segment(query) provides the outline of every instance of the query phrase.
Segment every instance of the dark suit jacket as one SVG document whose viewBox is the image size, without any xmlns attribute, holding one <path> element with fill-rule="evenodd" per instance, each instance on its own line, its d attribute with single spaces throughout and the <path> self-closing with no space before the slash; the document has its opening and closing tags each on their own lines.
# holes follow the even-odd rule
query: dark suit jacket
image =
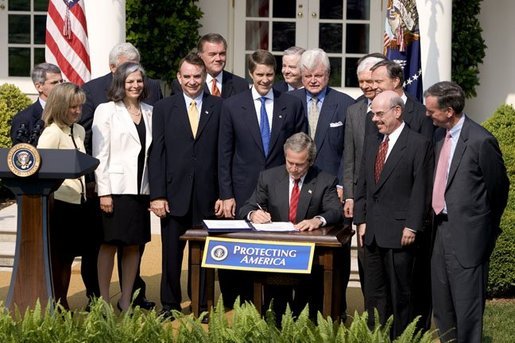
<svg viewBox="0 0 515 343">
<path fill-rule="evenodd" d="M 108 102 L 107 94 L 111 85 L 113 77 L 111 72 L 103 76 L 94 79 L 84 84 L 82 87 L 86 94 L 86 103 L 83 105 L 81 118 L 78 123 L 83 126 L 86 132 L 85 145 L 87 153 L 91 155 L 91 125 L 92 127 L 94 113 L 98 105 L 102 103 Z M 143 100 L 147 104 L 152 105 L 163 97 L 159 81 L 154 79 L 146 78 L 145 81 L 145 88 L 147 88 L 148 94 L 147 98 Z"/>
<path fill-rule="evenodd" d="M 344 197 L 347 199 L 353 199 L 361 164 L 366 123 L 367 119 L 368 99 L 364 97 L 354 104 L 348 107 L 345 126 L 344 149 L 344 162 L 343 181 Z"/>
<path fill-rule="evenodd" d="M 20 143 L 27 143 L 34 135 L 34 141 L 31 141 L 32 145 L 36 146 L 40 135 L 44 128 L 44 124 L 42 121 L 42 117 L 43 109 L 38 99 L 37 101 L 14 116 L 11 122 L 11 127 L 10 134 L 13 145 Z M 22 124 L 26 127 L 23 133 L 18 134 L 18 132 L 21 128 Z M 39 125 L 39 130 L 37 126 L 37 125 Z"/>
<path fill-rule="evenodd" d="M 365 245 L 371 245 L 375 239 L 378 246 L 383 248 L 400 249 L 403 229 L 406 227 L 416 231 L 422 231 L 424 227 L 423 223 L 429 214 L 431 194 L 431 185 L 433 166 L 433 152 L 431 142 L 423 136 L 405 126 L 386 161 L 378 183 L 375 183 L 374 174 L 375 160 L 379 145 L 383 138 L 382 134 L 376 135 L 370 135 L 365 138 L 362 164 L 355 197 L 354 222 L 358 224 L 366 222 Z"/>
<path fill-rule="evenodd" d="M 274 83 L 273 85 L 273 89 L 280 92 L 288 92 L 288 85 L 284 80 L 280 80 L 280 81 Z"/>
<path fill-rule="evenodd" d="M 484 128 L 467 117 L 466 116 L 451 163 L 445 195 L 449 224 L 453 229 L 450 233 L 452 239 L 449 243 L 454 247 L 454 252 L 461 265 L 466 268 L 477 266 L 488 259 L 493 249 L 496 239 L 500 232 L 499 225 L 501 217 L 507 202 L 509 184 L 503 159 L 496 138 Z M 446 133 L 446 129 L 438 129 L 435 135 L 435 141 L 436 161 L 438 161 L 439 155 Z"/>
<path fill-rule="evenodd" d="M 218 197 L 218 178 L 217 169 L 218 157 L 217 150 L 219 126 L 222 99 L 204 93 L 197 136 L 193 138 L 184 97 L 182 93 L 164 99 L 156 103 L 153 109 L 153 143 L 150 150 L 149 161 L 150 200 L 164 198 L 168 200 L 171 215 L 178 216 L 186 215 L 194 198 L 204 217 L 214 216 L 214 204 Z M 198 220 L 203 218 L 193 218 Z"/>
<path fill-rule="evenodd" d="M 249 89 L 250 86 L 248 81 L 243 78 L 224 70 L 222 74 L 222 90 L 221 97 L 225 99 Z M 182 94 L 182 89 L 178 81 L 179 80 L 174 79 L 172 83 L 172 94 Z M 210 87 L 206 83 L 204 86 L 204 93 L 210 94 Z"/>
<path fill-rule="evenodd" d="M 317 154 L 314 165 L 329 173 L 338 177 L 339 185 L 343 185 L 344 149 L 345 121 L 348 106 L 354 104 L 354 99 L 345 94 L 328 87 L 320 113 L 314 140 L 317 148 Z M 290 93 L 302 100 L 306 117 L 308 113 L 305 88 Z"/>
<path fill-rule="evenodd" d="M 337 179 L 333 176 L 320 170 L 316 167 L 311 167 L 305 177 L 300 193 L 296 220 L 299 222 L 305 219 L 310 219 L 318 215 L 324 217 L 328 225 L 333 225 L 339 223 L 343 220 L 342 213 L 342 208 L 336 192 Z M 258 203 L 270 213 L 273 221 L 288 221 L 289 209 L 289 175 L 284 164 L 283 165 L 263 171 L 259 175 L 257 186 L 252 195 L 239 212 L 240 219 L 246 219 L 249 212 L 258 209 L 256 204 Z"/>
<path fill-rule="evenodd" d="M 220 124 L 219 145 L 219 182 L 221 199 L 235 198 L 237 207 L 241 207 L 250 196 L 255 188 L 260 171 L 273 167 L 285 164 L 283 146 L 287 138 L 298 132 L 307 132 L 307 120 L 300 100 L 286 93 L 281 93 L 274 91 L 274 108 L 268 157 L 265 158 L 258 121 L 251 90 L 247 90 L 228 99 L 224 100 Z"/>
<path fill-rule="evenodd" d="M 430 140 L 432 139 L 435 128 L 432 121 L 430 117 L 426 116 L 426 110 L 425 106 L 421 103 L 414 97 L 406 92 L 407 99 L 403 113 L 403 118 L 406 123 L 413 130 L 423 135 Z"/>
</svg>

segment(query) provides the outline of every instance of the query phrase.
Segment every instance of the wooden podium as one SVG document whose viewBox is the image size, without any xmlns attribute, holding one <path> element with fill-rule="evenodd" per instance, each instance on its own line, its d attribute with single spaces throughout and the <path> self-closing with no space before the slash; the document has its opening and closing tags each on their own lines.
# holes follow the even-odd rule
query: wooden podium
<svg viewBox="0 0 515 343">
<path fill-rule="evenodd" d="M 15 194 L 18 206 L 17 219 L 17 237 L 14 264 L 6 305 L 12 313 L 16 307 L 23 313 L 28 307 L 33 308 L 38 298 L 42 307 L 53 306 L 53 290 L 48 239 L 48 201 L 50 194 L 60 186 L 64 179 L 71 178 L 76 178 L 94 171 L 100 162 L 96 159 L 76 150 L 39 149 L 40 161 L 40 168 L 33 176 L 21 177 L 14 174 L 8 166 L 9 149 L 0 149 L 0 177 L 3 185 L 8 188 Z"/>
</svg>

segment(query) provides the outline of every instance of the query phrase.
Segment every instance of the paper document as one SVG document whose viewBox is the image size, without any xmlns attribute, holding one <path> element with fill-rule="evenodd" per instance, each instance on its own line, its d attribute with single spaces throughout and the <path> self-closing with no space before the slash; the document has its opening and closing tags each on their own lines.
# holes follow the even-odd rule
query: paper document
<svg viewBox="0 0 515 343">
<path fill-rule="evenodd" d="M 251 228 L 248 223 L 244 220 L 203 220 L 204 223 L 208 229 L 251 229 Z"/>
<path fill-rule="evenodd" d="M 270 222 L 272 223 L 258 224 L 252 224 L 252 225 L 256 231 L 264 231 L 277 232 L 296 231 L 295 227 L 294 229 L 294 224 L 290 222 Z"/>
</svg>

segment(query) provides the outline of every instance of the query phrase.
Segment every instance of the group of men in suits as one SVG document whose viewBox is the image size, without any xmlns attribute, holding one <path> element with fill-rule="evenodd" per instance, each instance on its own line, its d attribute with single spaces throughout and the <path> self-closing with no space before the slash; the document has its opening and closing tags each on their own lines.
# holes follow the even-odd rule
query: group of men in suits
<svg viewBox="0 0 515 343">
<path fill-rule="evenodd" d="M 329 86 L 330 64 L 324 50 L 293 47 L 284 52 L 282 69 L 284 82 L 275 83 L 276 60 L 270 52 L 260 49 L 249 55 L 248 70 L 252 83 L 225 70 L 227 43 L 221 35 L 211 32 L 200 39 L 196 53 L 189 54 L 181 60 L 171 96 L 164 99 L 157 80 L 145 79 L 145 86 L 151 95 L 144 102 L 153 105 L 153 141 L 149 158 L 151 209 L 161 220 L 163 259 L 161 299 L 164 315 L 172 316 L 172 310 L 180 310 L 181 299 L 180 276 L 184 245 L 179 238 L 186 229 L 200 225 L 204 218 L 240 218 L 255 222 L 292 220 L 302 231 L 342 222 L 342 215 L 357 224 L 360 255 L 360 273 L 366 309 L 372 314 L 377 307 L 383 324 L 391 313 L 395 316 L 392 336 L 397 336 L 416 315 L 422 315 L 419 327 L 428 330 L 433 304 L 435 321 L 443 337 L 465 342 L 480 341 L 489 258 L 498 235 L 500 218 L 506 204 L 508 181 L 501 153 L 494 137 L 463 114 L 464 94 L 459 86 L 451 82 L 439 82 L 424 93 L 427 108 L 403 90 L 403 68 L 380 54 L 370 54 L 359 60 L 357 75 L 363 96 L 355 100 Z M 91 124 L 95 108 L 107 100 L 106 94 L 117 66 L 126 61 L 139 62 L 139 52 L 127 42 L 112 48 L 109 61 L 111 72 L 84 85 L 87 96 L 81 121 L 87 132 L 86 149 L 91 152 Z M 59 69 L 53 65 L 41 64 L 34 68 L 33 81 L 40 95 L 38 101 L 13 119 L 11 133 L 13 143 L 29 141 L 34 136 L 28 133 L 40 119 L 45 100 L 52 86 L 63 81 Z M 219 275 L 225 306 L 231 308 L 237 295 L 243 300 L 251 300 L 249 280 L 237 272 L 221 271 Z M 141 289 L 138 305 L 148 309 L 156 305 L 145 299 L 145 283 L 139 278 L 133 287 Z M 350 246 L 346 250 L 343 274 L 348 280 L 350 269 Z M 256 208 L 257 204 L 265 204 L 264 209 Z M 344 295 L 342 310 L 346 310 Z"/>
<path fill-rule="evenodd" d="M 361 58 L 358 63 L 357 73 L 359 84 L 363 94 L 349 109 L 346 120 L 344 175 L 344 187 L 345 193 L 344 216 L 351 219 L 355 214 L 355 200 L 358 182 L 361 174 L 365 137 L 376 136 L 383 137 L 373 119 L 372 102 L 380 94 L 385 91 L 394 92 L 402 101 L 402 122 L 412 130 L 425 136 L 428 140 L 432 140 L 433 126 L 431 120 L 425 116 L 425 107 L 414 98 L 403 92 L 403 70 L 397 63 L 390 61 L 382 54 L 372 53 Z M 407 323 L 417 315 L 421 316 L 417 326 L 422 329 L 429 329 L 431 322 L 431 293 L 429 277 L 430 238 L 429 211 L 423 216 L 424 224 L 424 229 L 417 232 L 414 248 L 410 247 L 416 256 L 413 259 L 415 275 L 408 280 L 404 279 L 404 283 L 410 286 L 409 317 L 399 320 Z M 365 264 L 369 264 L 370 258 L 365 262 L 365 249 L 358 238 L 358 264 L 362 289 L 366 301 L 378 296 L 367 285 L 367 281 Z M 395 287 L 388 286 L 388 293 L 382 293 L 383 306 L 379 308 L 381 318 L 385 319 L 393 313 L 392 309 L 399 298 Z M 388 285 L 389 278 L 385 277 L 380 283 L 384 288 Z M 381 248 L 388 247 L 382 242 L 374 242 Z M 373 264 L 380 266 L 381 261 L 376 260 Z M 402 324 L 398 330 L 403 331 Z M 372 309 L 374 305 L 368 307 Z"/>
</svg>

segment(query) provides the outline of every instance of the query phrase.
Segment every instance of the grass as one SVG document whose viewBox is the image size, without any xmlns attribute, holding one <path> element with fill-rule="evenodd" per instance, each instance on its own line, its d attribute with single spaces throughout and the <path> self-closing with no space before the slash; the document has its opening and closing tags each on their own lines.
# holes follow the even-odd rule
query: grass
<svg viewBox="0 0 515 343">
<path fill-rule="evenodd" d="M 510 343 L 515 341 L 515 299 L 495 299 L 487 302 L 483 321 L 484 325 L 483 340 L 484 343 Z"/>
</svg>

